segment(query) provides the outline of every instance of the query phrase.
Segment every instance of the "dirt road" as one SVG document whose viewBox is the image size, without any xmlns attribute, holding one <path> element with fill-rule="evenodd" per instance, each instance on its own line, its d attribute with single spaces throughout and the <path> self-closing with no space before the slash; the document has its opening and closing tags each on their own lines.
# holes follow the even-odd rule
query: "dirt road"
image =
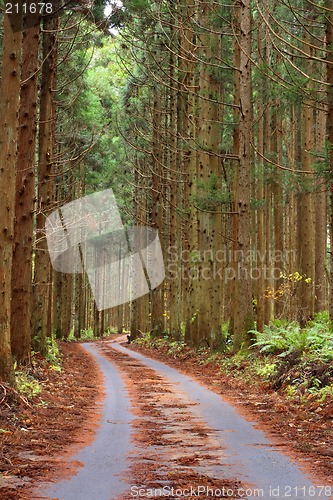
<svg viewBox="0 0 333 500">
<path fill-rule="evenodd" d="M 95 440 L 72 459 L 82 463 L 76 474 L 53 485 L 45 485 L 38 490 L 33 498 L 68 500 L 127 500 L 135 498 L 185 498 L 189 499 L 234 498 L 251 498 L 326 499 L 331 498 L 331 487 L 317 484 L 303 473 L 298 466 L 280 451 L 277 443 L 272 444 L 253 422 L 248 421 L 218 395 L 196 381 L 163 363 L 153 360 L 126 348 L 119 340 L 85 345 L 85 349 L 94 355 L 104 375 L 105 395 L 101 417 Z"/>
</svg>

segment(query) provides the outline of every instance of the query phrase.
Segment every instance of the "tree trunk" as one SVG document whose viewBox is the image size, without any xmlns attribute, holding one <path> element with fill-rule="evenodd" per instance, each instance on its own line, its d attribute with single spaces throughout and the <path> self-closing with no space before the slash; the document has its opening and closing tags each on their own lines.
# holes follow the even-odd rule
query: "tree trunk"
<svg viewBox="0 0 333 500">
<path fill-rule="evenodd" d="M 162 113 L 163 93 L 161 87 L 158 92 L 154 95 L 152 124 L 153 130 L 152 155 L 152 227 L 159 230 L 159 235 L 161 242 L 163 239 L 163 232 L 164 230 L 162 221 L 163 215 L 163 205 L 162 190 L 164 189 L 163 182 L 162 137 Z M 151 309 L 152 331 L 154 336 L 160 336 L 164 329 L 164 286 L 161 284 L 150 292 L 151 302 Z"/>
<path fill-rule="evenodd" d="M 0 210 L 0 229 L 1 233 L 0 242 L 0 285 L 1 289 L 0 298 L 0 378 L 5 382 L 15 385 L 15 380 L 11 350 L 11 293 L 14 226 L 15 200 L 16 171 L 19 105 L 20 101 L 21 48 L 21 31 L 13 32 L 10 24 L 9 15 L 4 16 L 4 32 L 2 52 L 2 64 L 0 98 L 0 195 L 1 199 Z"/>
<path fill-rule="evenodd" d="M 222 217 L 223 206 L 219 199 L 222 186 L 222 161 L 220 145 L 222 135 L 221 112 L 221 105 L 223 89 L 218 72 L 214 65 L 218 65 L 221 48 L 221 36 L 208 32 L 212 13 L 207 3 L 202 2 L 199 11 L 202 18 L 201 22 L 207 26 L 207 34 L 201 36 L 201 63 L 200 76 L 198 84 L 198 130 L 197 145 L 201 148 L 198 152 L 197 171 L 196 179 L 199 205 L 201 198 L 204 202 L 203 206 L 198 208 L 198 234 L 199 242 L 198 253 L 199 257 L 198 274 L 198 299 L 199 345 L 208 346 L 214 349 L 224 348 L 221 336 L 221 277 L 219 273 L 218 251 L 221 243 Z"/>
<path fill-rule="evenodd" d="M 236 271 L 234 298 L 234 307 L 232 319 L 234 338 L 234 350 L 239 350 L 243 345 L 248 346 L 252 340 L 249 332 L 254 326 L 252 295 L 251 268 L 250 256 L 251 250 L 250 227 L 250 200 L 251 186 L 250 182 L 251 164 L 252 103 L 251 98 L 251 63 L 249 57 L 251 53 L 251 19 L 250 0 L 245 0 L 240 4 L 235 6 L 239 35 L 240 52 L 239 57 L 239 72 L 234 76 L 239 79 L 239 100 L 237 104 L 239 108 L 238 139 L 239 151 L 238 170 L 236 180 L 236 189 L 234 195 L 234 206 L 237 213 L 237 218 L 234 236 L 234 264 Z"/>
<path fill-rule="evenodd" d="M 327 81 L 328 85 L 327 92 L 327 101 L 328 105 L 327 116 L 327 121 L 329 149 L 330 174 L 333 176 L 333 11 L 331 7 L 331 0 L 326 0 L 325 5 L 328 10 L 326 13 L 326 39 L 327 61 Z M 331 181 L 330 188 L 330 217 L 329 221 L 330 225 L 330 239 L 331 243 L 330 254 L 330 293 L 329 312 L 330 320 L 333 321 L 333 250 L 332 246 L 333 236 L 333 184 Z"/>
<path fill-rule="evenodd" d="M 33 331 L 35 338 L 35 348 L 44 355 L 47 351 L 46 339 L 50 334 L 48 327 L 49 303 L 48 299 L 51 285 L 51 269 L 45 233 L 45 221 L 52 208 L 54 196 L 54 185 L 52 176 L 55 138 L 55 118 L 54 95 L 56 87 L 57 57 L 57 36 L 58 18 L 55 16 L 44 20 L 43 47 L 43 59 L 42 78 L 40 102 L 39 149 L 38 192 L 36 225 L 36 243 L 33 306 Z"/>
<path fill-rule="evenodd" d="M 274 179 L 272 187 L 273 203 L 273 239 L 274 243 L 272 255 L 272 259 L 274 287 L 274 295 L 279 290 L 284 280 L 280 275 L 285 273 L 284 248 L 284 212 L 283 203 L 282 172 L 277 166 L 274 173 Z M 272 135 L 271 142 L 271 152 L 277 164 L 282 164 L 281 118 L 280 102 L 277 99 L 274 105 L 274 112 L 272 116 L 272 120 L 271 131 Z M 283 310 L 283 301 L 275 299 L 274 304 L 274 317 L 281 317 Z"/>
<path fill-rule="evenodd" d="M 298 216 L 299 232 L 298 236 L 299 246 L 299 271 L 303 277 L 300 283 L 300 296 L 299 319 L 301 326 L 304 326 L 307 321 L 313 317 L 314 311 L 314 293 L 315 271 L 315 224 L 314 201 L 314 194 L 311 192 L 312 188 L 312 179 L 305 175 L 303 188 L 303 192 L 299 196 L 299 211 Z M 303 114 L 302 118 L 303 130 L 302 155 L 302 168 L 306 171 L 312 170 L 312 158 L 310 152 L 313 151 L 314 142 L 313 138 L 314 120 L 314 113 L 313 102 L 307 98 L 303 104 Z M 307 61 L 307 70 L 310 75 L 313 68 L 311 60 Z M 310 58 L 312 52 L 310 47 L 306 46 L 304 47 Z M 308 85 L 308 90 L 312 91 L 313 83 L 310 81 Z M 308 40 L 308 34 L 306 34 L 306 40 Z"/>
<path fill-rule="evenodd" d="M 33 220 L 35 189 L 35 155 L 37 124 L 38 74 L 39 25 L 23 31 L 22 74 L 22 79 L 25 83 L 21 87 L 20 113 L 19 117 L 20 123 L 18 145 L 15 216 L 13 265 L 12 272 L 12 299 L 11 322 L 11 344 L 13 356 L 19 363 L 28 362 L 30 355 L 31 344 L 32 286 Z"/>
<path fill-rule="evenodd" d="M 327 193 L 325 187 L 325 178 L 319 178 L 317 182 L 317 192 L 315 198 L 315 312 L 327 310 L 327 266 Z M 320 155 L 324 151 L 326 139 L 326 132 L 327 110 L 323 108 L 322 104 L 317 107 L 316 120 L 316 150 Z M 327 91 L 323 87 L 322 91 Z"/>
<path fill-rule="evenodd" d="M 286 262 L 286 277 L 294 273 L 297 269 L 297 246 L 298 242 L 297 233 L 297 193 L 293 190 L 288 194 L 287 201 L 286 239 L 288 252 Z M 289 134 L 288 155 L 287 157 L 289 165 L 298 167 L 298 149 L 297 142 L 298 130 L 297 109 L 295 109 L 295 105 L 293 105 L 290 110 L 290 115 L 285 125 L 285 134 Z M 297 298 L 293 293 L 287 292 L 285 300 L 285 317 L 291 321 L 297 320 Z"/>
<path fill-rule="evenodd" d="M 178 131 L 177 108 L 177 94 L 173 84 L 177 71 L 177 64 L 180 60 L 172 49 L 170 53 L 169 69 L 170 73 L 170 91 L 169 110 L 170 129 L 168 145 L 169 149 L 169 171 L 168 175 L 169 179 L 169 210 L 170 218 L 169 247 L 178 253 L 181 246 L 179 226 L 182 220 L 177 212 L 181 198 L 181 194 L 183 186 L 183 177 L 180 171 L 177 159 L 177 144 Z M 181 276 L 176 277 L 167 268 L 167 272 L 169 289 L 169 331 L 171 336 L 175 339 L 179 339 L 181 331 L 180 323 L 181 285 Z M 177 48 L 177 43 L 179 39 L 175 29 L 172 26 L 172 37 L 175 51 Z M 175 4 L 176 15 L 178 11 Z M 167 267 L 170 263 L 171 262 L 167 262 Z M 177 269 L 177 261 L 175 266 Z"/>
<path fill-rule="evenodd" d="M 258 126 L 257 139 L 258 143 L 257 147 L 258 151 L 257 163 L 258 167 L 257 176 L 257 197 L 259 205 L 257 212 L 257 238 L 256 267 L 258 274 L 256 291 L 257 293 L 257 322 L 256 329 L 261 332 L 263 331 L 264 323 L 265 299 L 265 281 L 264 276 L 265 262 L 264 258 L 265 252 L 265 229 L 264 207 L 264 164 L 263 160 L 264 152 L 264 101 L 263 97 L 264 83 L 264 78 L 260 77 L 258 112 Z M 258 41 L 259 53 L 262 53 L 263 49 L 262 41 L 263 35 L 263 31 L 262 26 L 258 26 Z"/>
</svg>

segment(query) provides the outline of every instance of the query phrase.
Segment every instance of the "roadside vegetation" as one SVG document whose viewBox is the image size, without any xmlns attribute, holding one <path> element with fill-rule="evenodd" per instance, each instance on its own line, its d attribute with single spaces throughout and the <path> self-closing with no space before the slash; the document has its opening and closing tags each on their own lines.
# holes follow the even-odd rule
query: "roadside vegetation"
<svg viewBox="0 0 333 500">
<path fill-rule="evenodd" d="M 299 323 L 278 319 L 265 326 L 263 332 L 252 330 L 254 342 L 250 348 L 244 348 L 234 353 L 232 338 L 228 329 L 228 322 L 221 325 L 224 349 L 214 350 L 208 347 L 193 348 L 185 342 L 183 329 L 180 339 L 176 340 L 166 332 L 158 337 L 148 332 L 135 340 L 136 345 L 161 353 L 175 359 L 190 359 L 202 366 L 212 364 L 218 366 L 223 373 L 231 377 L 245 380 L 250 384 L 264 384 L 265 388 L 276 391 L 288 398 L 303 404 L 317 403 L 324 404 L 329 396 L 333 399 L 333 337 L 332 326 L 327 312 L 322 312 L 315 315 L 314 319 L 308 322 L 304 328 L 300 327 Z M 21 366 L 16 371 L 17 391 L 24 397 L 31 399 L 43 390 L 39 378 L 40 372 L 46 369 L 62 373 L 62 357 L 56 340 L 53 335 L 48 341 L 48 353 L 45 359 L 38 353 L 32 351 L 31 366 L 25 368 Z M 80 338 L 76 338 L 72 330 L 67 341 L 76 342 L 99 340 L 101 336 L 96 336 L 92 329 L 81 330 Z M 102 337 L 106 338 L 117 333 L 115 329 L 108 329 Z"/>
<path fill-rule="evenodd" d="M 43 380 L 48 380 L 48 372 L 56 372 L 60 376 L 63 370 L 63 355 L 59 347 L 60 344 L 54 333 L 51 337 L 47 338 L 47 354 L 43 357 L 40 352 L 32 351 L 31 354 L 30 363 L 25 365 L 14 364 L 16 385 L 15 389 L 11 388 L 5 383 L 4 387 L 23 399 L 27 402 L 36 400 L 36 396 L 39 396 L 43 390 Z M 91 328 L 81 330 L 79 337 L 75 337 L 74 330 L 72 330 L 66 342 L 86 342 L 101 339 L 101 336 L 97 336 Z M 106 338 L 116 333 L 115 329 L 109 328 L 102 337 Z"/>
<path fill-rule="evenodd" d="M 327 313 L 319 313 L 303 328 L 296 322 L 288 322 L 284 320 L 275 320 L 264 328 L 263 332 L 252 330 L 254 337 L 254 344 L 248 349 L 241 349 L 238 353 L 233 353 L 233 345 L 228 333 L 227 325 L 223 325 L 222 330 L 226 347 L 223 352 L 214 351 L 204 347 L 197 349 L 190 348 L 183 340 L 174 340 L 167 334 L 159 338 L 154 338 L 151 334 L 147 334 L 135 341 L 136 344 L 152 350 L 156 349 L 174 358 L 184 359 L 195 357 L 200 365 L 207 365 L 211 363 L 218 365 L 222 372 L 232 377 L 245 379 L 249 384 L 260 384 L 264 383 L 266 388 L 281 392 L 288 398 L 298 401 L 302 404 L 317 402 L 323 404 L 328 396 L 333 397 L 333 335 L 331 325 Z"/>
<path fill-rule="evenodd" d="M 48 382 L 50 373 L 55 372 L 60 375 L 62 373 L 63 357 L 60 351 L 58 343 L 54 336 L 47 339 L 47 344 L 48 350 L 46 355 L 42 356 L 39 352 L 31 351 L 30 359 L 28 364 L 22 365 L 14 364 L 15 382 L 15 386 L 11 387 L 7 384 L 1 384 L 1 390 L 3 397 L 2 402 L 6 402 L 9 393 L 13 401 L 20 400 L 29 406 L 29 402 L 40 404 L 41 400 L 37 401 L 36 397 L 42 393 L 44 381 Z"/>
</svg>

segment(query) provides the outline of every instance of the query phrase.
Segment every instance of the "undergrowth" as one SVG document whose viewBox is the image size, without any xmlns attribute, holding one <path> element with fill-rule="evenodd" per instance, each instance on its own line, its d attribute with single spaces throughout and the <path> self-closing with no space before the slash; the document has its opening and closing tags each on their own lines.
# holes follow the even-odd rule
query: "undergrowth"
<svg viewBox="0 0 333 500">
<path fill-rule="evenodd" d="M 233 377 L 241 378 L 252 384 L 264 382 L 268 387 L 285 394 L 287 398 L 296 399 L 302 403 L 313 402 L 324 403 L 328 396 L 333 396 L 333 339 L 332 326 L 328 317 L 328 313 L 317 313 L 314 319 L 307 324 L 305 328 L 301 328 L 298 323 L 281 320 L 276 320 L 265 327 L 263 332 L 252 331 L 255 341 L 250 350 L 242 350 L 237 353 L 232 353 L 232 342 L 226 342 L 226 348 L 224 352 L 213 352 L 209 348 L 192 349 L 182 340 L 171 339 L 166 333 L 163 337 L 156 338 L 148 334 L 134 341 L 146 348 L 163 350 L 168 356 L 181 359 L 193 357 L 196 362 L 202 365 L 207 365 L 211 363 L 218 365 L 221 371 Z"/>
<path fill-rule="evenodd" d="M 29 399 L 33 398 L 35 396 L 39 395 L 42 391 L 42 387 L 39 381 L 31 374 L 26 371 L 20 370 L 15 372 L 16 377 L 17 391 L 21 394 L 25 396 Z"/>
<path fill-rule="evenodd" d="M 51 370 L 61 374 L 62 368 L 62 357 L 55 336 L 53 336 L 46 339 L 47 347 L 47 353 L 44 358 L 38 352 L 32 351 L 31 354 L 31 359 L 29 364 L 25 366 L 19 366 L 15 363 L 14 367 L 15 369 L 16 387 L 19 394 L 21 394 L 29 400 L 39 395 L 42 391 L 42 383 L 45 378 L 45 373 L 49 370 Z"/>
<path fill-rule="evenodd" d="M 47 347 L 48 351 L 45 357 L 45 358 L 49 365 L 49 368 L 55 371 L 60 372 L 61 372 L 62 358 L 62 356 L 59 350 L 58 344 L 54 335 L 51 337 L 47 338 Z"/>
<path fill-rule="evenodd" d="M 80 333 L 80 337 L 79 338 L 75 337 L 74 332 L 74 330 L 72 329 L 68 338 L 68 341 L 72 342 L 83 341 L 94 340 L 96 337 L 94 335 L 93 329 L 89 328 L 87 329 L 82 329 Z"/>
<path fill-rule="evenodd" d="M 72 329 L 69 336 L 67 340 L 71 342 L 82 342 L 86 341 L 97 340 L 101 338 L 101 336 L 96 336 L 92 328 L 86 328 L 88 329 L 83 329 L 80 331 L 80 335 L 79 337 L 75 337 L 74 333 L 74 329 Z M 121 333 L 116 330 L 116 328 L 109 327 L 104 333 L 102 336 L 104 338 L 114 334 Z M 123 329 L 122 333 L 128 333 L 128 331 Z"/>
<path fill-rule="evenodd" d="M 329 361 L 333 361 L 333 337 L 332 328 L 327 313 L 318 313 L 313 320 L 308 323 L 305 328 L 301 328 L 299 324 L 295 322 L 288 323 L 282 320 L 276 320 L 269 325 L 265 325 L 263 333 L 255 330 L 250 331 L 256 336 L 256 341 L 253 346 L 259 348 L 261 353 L 265 353 L 278 354 L 281 358 L 298 349 L 301 353 L 308 353 L 322 360 Z"/>
</svg>

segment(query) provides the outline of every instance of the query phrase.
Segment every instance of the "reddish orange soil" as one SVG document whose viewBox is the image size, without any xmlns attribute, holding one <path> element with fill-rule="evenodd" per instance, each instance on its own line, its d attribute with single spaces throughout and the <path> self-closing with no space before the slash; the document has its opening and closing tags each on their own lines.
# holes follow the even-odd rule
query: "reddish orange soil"
<svg viewBox="0 0 333 500">
<path fill-rule="evenodd" d="M 43 387 L 43 392 L 28 403 L 8 388 L 0 387 L 1 412 L 0 417 L 0 428 L 7 432 L 0 432 L 0 500 L 31 500 L 31 488 L 34 483 L 48 480 L 54 481 L 73 472 L 73 467 L 81 465 L 73 462 L 69 464 L 65 459 L 92 440 L 99 417 L 99 401 L 103 398 L 100 371 L 91 356 L 85 352 L 79 344 L 60 343 L 60 349 L 63 355 L 63 368 L 60 374 L 48 368 L 36 358 L 32 372 Z"/>
</svg>

